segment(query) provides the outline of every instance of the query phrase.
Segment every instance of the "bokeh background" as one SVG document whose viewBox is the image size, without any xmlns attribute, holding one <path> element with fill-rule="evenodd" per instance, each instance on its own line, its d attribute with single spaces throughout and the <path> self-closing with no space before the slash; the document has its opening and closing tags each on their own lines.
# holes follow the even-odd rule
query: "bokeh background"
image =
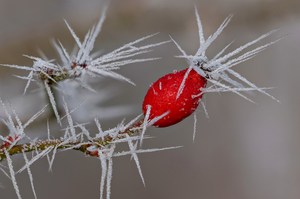
<svg viewBox="0 0 300 199">
<path fill-rule="evenodd" d="M 179 199 L 183 198 L 232 199 L 300 199 L 300 77 L 299 57 L 300 53 L 300 0 L 203 0 L 199 1 L 181 0 L 116 0 L 111 2 L 107 18 L 102 33 L 97 41 L 96 49 L 107 52 L 123 44 L 150 33 L 161 32 L 153 41 L 168 39 L 168 34 L 172 35 L 188 52 L 192 53 L 196 50 L 198 42 L 196 21 L 194 14 L 194 4 L 198 7 L 207 35 L 213 32 L 227 15 L 233 13 L 235 16 L 229 26 L 209 50 L 211 56 L 228 43 L 235 39 L 232 49 L 270 30 L 280 28 L 279 32 L 265 42 L 284 36 L 284 39 L 253 59 L 236 67 L 239 72 L 258 85 L 276 87 L 270 92 L 280 100 L 281 104 L 261 95 L 253 95 L 256 104 L 252 104 L 233 94 L 211 94 L 204 97 L 210 117 L 208 120 L 201 109 L 198 113 L 198 127 L 195 142 L 192 141 L 193 119 L 189 118 L 179 124 L 163 129 L 151 128 L 147 133 L 157 138 L 145 142 L 144 148 L 150 148 L 183 145 L 182 149 L 140 155 L 141 164 L 146 182 L 146 187 L 143 186 L 134 163 L 129 157 L 115 159 L 112 187 L 112 198 L 166 198 Z M 102 4 L 101 0 L 54 0 L 50 1 L 30 0 L 18 1 L 0 0 L 0 63 L 30 65 L 31 61 L 21 56 L 25 54 L 37 56 L 39 48 L 51 58 L 56 56 L 50 42 L 50 38 L 59 38 L 70 50 L 74 43 L 62 19 L 67 19 L 81 37 L 100 16 Z M 96 115 L 101 119 L 104 128 L 111 128 L 126 117 L 130 119 L 141 112 L 140 107 L 148 86 L 159 77 L 174 70 L 184 69 L 186 62 L 173 56 L 179 54 L 173 43 L 158 48 L 150 56 L 158 56 L 163 58 L 159 61 L 125 66 L 119 72 L 133 80 L 138 85 L 134 87 L 111 79 L 93 80 L 94 87 L 99 91 L 99 95 L 91 96 L 79 90 L 70 98 L 80 103 L 83 98 L 89 98 L 79 111 L 73 115 L 81 122 L 87 121 Z M 88 158 L 77 152 L 58 153 L 52 172 L 48 172 L 48 164 L 45 159 L 31 166 L 38 196 L 43 199 L 64 198 L 98 198 L 100 178 L 100 162 L 93 158 Z M 43 92 L 34 92 L 36 85 L 30 88 L 31 93 L 22 96 L 25 82 L 14 77 L 25 73 L 14 70 L 0 67 L 0 98 L 10 102 L 24 121 L 46 104 L 47 100 Z M 28 130 L 29 136 L 42 138 L 46 137 L 46 117 L 50 120 L 52 135 L 57 137 L 62 133 L 55 125 L 55 121 L 49 112 L 40 117 Z M 10 182 L 4 175 L 0 173 L 0 199 L 17 198 Z M 33 198 L 28 178 L 25 172 L 17 177 L 23 198 Z M 16 167 L 21 166 L 21 158 L 14 157 Z M 0 133 L 5 134 L 6 129 L 2 124 Z M 0 115 L 3 116 L 3 111 L 0 107 Z"/>
</svg>

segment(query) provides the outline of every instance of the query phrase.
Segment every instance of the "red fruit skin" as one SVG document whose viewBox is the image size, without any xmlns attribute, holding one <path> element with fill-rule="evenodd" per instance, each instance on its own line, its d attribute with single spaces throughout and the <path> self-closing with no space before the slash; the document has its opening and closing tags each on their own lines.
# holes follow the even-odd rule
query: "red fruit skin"
<svg viewBox="0 0 300 199">
<path fill-rule="evenodd" d="M 163 114 L 169 111 L 169 114 L 164 117 L 155 123 L 154 126 L 159 127 L 167 127 L 175 124 L 181 121 L 193 113 L 197 108 L 202 97 L 202 95 L 195 97 L 192 96 L 199 95 L 200 89 L 206 87 L 207 80 L 203 77 L 199 75 L 196 71 L 192 69 L 189 74 L 188 78 L 186 80 L 184 88 L 181 94 L 177 100 L 176 98 L 177 94 L 187 69 L 177 72 L 171 73 L 164 76 L 159 79 L 151 85 L 144 99 L 142 107 L 144 115 L 146 115 L 147 109 L 147 105 L 151 105 L 150 117 L 149 118 L 150 120 Z"/>
</svg>

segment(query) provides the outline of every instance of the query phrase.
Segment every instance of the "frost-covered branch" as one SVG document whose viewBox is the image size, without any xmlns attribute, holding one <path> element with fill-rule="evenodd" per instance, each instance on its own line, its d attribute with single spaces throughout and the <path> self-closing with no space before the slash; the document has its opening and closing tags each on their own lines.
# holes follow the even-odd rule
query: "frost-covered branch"
<svg viewBox="0 0 300 199">
<path fill-rule="evenodd" d="M 146 133 L 149 126 L 164 127 L 174 125 L 190 115 L 194 112 L 194 125 L 193 140 L 195 140 L 197 128 L 197 115 L 195 111 L 200 103 L 207 118 L 208 114 L 204 101 L 200 101 L 203 94 L 215 92 L 232 92 L 249 101 L 255 102 L 243 93 L 251 91 L 256 91 L 268 96 L 277 101 L 275 97 L 266 92 L 271 87 L 259 87 L 235 71 L 233 67 L 252 58 L 272 45 L 279 41 L 279 39 L 260 46 L 254 47 L 260 41 L 268 37 L 276 31 L 271 31 L 241 46 L 230 52 L 226 53 L 231 43 L 226 46 L 211 59 L 207 57 L 206 51 L 219 36 L 230 22 L 232 16 L 227 17 L 210 37 L 205 36 L 199 13 L 195 6 L 195 14 L 198 27 L 199 47 L 195 54 L 189 56 L 173 38 L 169 41 L 164 41 L 144 44 L 155 37 L 157 33 L 145 36 L 125 44 L 118 48 L 102 54 L 94 50 L 95 42 L 102 28 L 106 17 L 107 7 L 104 7 L 98 23 L 89 30 L 83 39 L 79 38 L 69 23 L 64 21 L 74 40 L 76 47 L 70 54 L 61 41 L 53 40 L 53 45 L 57 52 L 60 60 L 48 59 L 45 54 L 40 57 L 24 55 L 33 61 L 32 66 L 27 66 L 7 64 L 2 64 L 2 66 L 21 70 L 29 72 L 26 76 L 15 76 L 26 81 L 24 93 L 28 90 L 32 82 L 38 83 L 45 90 L 51 107 L 59 125 L 63 131 L 57 139 L 51 136 L 49 123 L 47 120 L 47 132 L 43 133 L 45 138 L 30 137 L 26 128 L 35 121 L 40 115 L 44 113 L 48 105 L 44 107 L 25 122 L 19 118 L 17 112 L 10 105 L 6 105 L 0 98 L 0 104 L 4 109 L 5 118 L 0 118 L 1 122 L 8 128 L 7 135 L 0 135 L 0 162 L 6 162 L 7 166 L 0 165 L 0 169 L 11 181 L 18 199 L 22 198 L 16 176 L 24 171 L 27 171 L 34 198 L 38 197 L 33 181 L 32 165 L 46 156 L 51 170 L 58 152 L 73 150 L 79 151 L 88 156 L 96 158 L 100 161 L 102 175 L 100 181 L 100 199 L 111 197 L 111 186 L 114 162 L 112 158 L 129 155 L 135 164 L 142 183 L 146 184 L 139 159 L 139 154 L 179 148 L 178 146 L 173 147 L 155 148 L 146 149 L 142 148 L 144 140 L 151 138 Z M 115 71 L 126 65 L 156 60 L 160 58 L 154 57 L 140 57 L 147 54 L 157 47 L 165 44 L 172 40 L 182 55 L 176 57 L 186 59 L 188 66 L 185 70 L 166 75 L 155 82 L 150 87 L 145 97 L 142 109 L 144 113 L 125 123 L 125 119 L 114 127 L 104 131 L 98 118 L 93 117 L 96 128 L 96 132 L 89 130 L 88 124 L 77 123 L 72 116 L 73 112 L 78 111 L 79 106 L 70 111 L 69 104 L 65 101 L 64 94 L 69 87 L 69 83 L 74 82 L 92 92 L 96 93 L 87 80 L 91 77 L 105 76 L 135 85 L 133 81 Z M 19 169 L 14 164 L 14 155 L 22 154 L 25 164 Z M 62 100 L 63 110 L 58 110 L 58 101 L 56 97 Z M 86 108 L 84 111 L 79 111 L 81 115 L 87 114 L 92 115 Z M 79 95 L 76 90 L 71 96 L 77 100 Z M 117 147 L 122 144 L 127 146 L 129 150 L 123 151 L 125 147 Z M 102 93 L 106 99 L 111 95 Z M 116 111 L 116 108 L 120 114 L 120 107 L 114 107 Z M 63 91 L 56 94 L 54 90 Z M 27 156 L 28 152 L 32 156 Z M 95 101 L 99 101 L 98 97 Z"/>
<path fill-rule="evenodd" d="M 45 88 L 47 94 L 58 123 L 60 124 L 60 116 L 57 107 L 57 103 L 52 88 L 59 87 L 59 82 L 67 80 L 75 81 L 87 89 L 94 91 L 85 81 L 84 76 L 101 76 L 108 77 L 135 85 L 130 79 L 116 72 L 120 67 L 131 64 L 152 61 L 159 59 L 158 57 L 151 58 L 141 58 L 140 56 L 151 52 L 154 48 L 170 42 L 170 41 L 143 44 L 157 35 L 157 33 L 148 35 L 123 45 L 120 47 L 110 52 L 99 55 L 97 51 L 93 53 L 96 39 L 101 31 L 106 15 L 107 7 L 104 7 L 98 23 L 89 30 L 82 41 L 80 39 L 66 20 L 65 22 L 76 44 L 77 48 L 70 54 L 60 41 L 52 41 L 53 45 L 59 56 L 60 61 L 58 62 L 53 59 L 50 60 L 44 55 L 40 57 L 25 55 L 24 56 L 32 60 L 33 62 L 32 66 L 23 66 L 12 64 L 1 64 L 1 66 L 17 69 L 30 72 L 27 76 L 15 76 L 27 82 L 24 89 L 25 94 L 32 82 L 36 82 Z"/>
<path fill-rule="evenodd" d="M 169 147 L 153 149 L 142 149 L 141 144 L 144 139 L 150 139 L 145 134 L 148 127 L 167 114 L 167 113 L 151 120 L 147 117 L 143 118 L 139 115 L 126 124 L 123 121 L 115 127 L 107 130 L 103 130 L 98 119 L 95 119 L 95 124 L 97 128 L 96 132 L 90 132 L 85 124 L 75 124 L 65 101 L 64 106 L 66 114 L 67 126 L 62 136 L 57 139 L 52 139 L 48 122 L 47 123 L 47 139 L 31 139 L 25 131 L 25 128 L 34 121 L 37 117 L 43 113 L 45 107 L 33 116 L 24 124 L 19 119 L 14 110 L 12 115 L 5 104 L 1 101 L 3 107 L 6 113 L 8 119 L 3 121 L 10 131 L 9 135 L 5 137 L 1 136 L 2 143 L 0 145 L 0 161 L 6 160 L 8 164 L 8 169 L 4 168 L 0 169 L 12 182 L 19 199 L 21 195 L 16 179 L 16 175 L 26 170 L 28 174 L 34 198 L 38 198 L 33 181 L 33 175 L 30 168 L 33 164 L 44 157 L 47 157 L 49 164 L 49 170 L 51 170 L 54 162 L 56 153 L 68 150 L 74 150 L 79 151 L 88 156 L 95 157 L 100 160 L 102 169 L 102 174 L 100 192 L 101 198 L 103 198 L 105 183 L 106 185 L 106 198 L 110 199 L 112 174 L 113 170 L 112 166 L 113 162 L 112 158 L 128 155 L 132 156 L 135 162 L 143 184 L 145 185 L 145 180 L 143 176 L 138 155 L 140 153 L 145 153 L 179 148 L 177 147 Z M 18 169 L 13 168 L 13 155 L 22 154 L 26 165 Z M 116 148 L 121 143 L 128 143 L 128 151 L 121 151 Z M 27 157 L 26 153 L 32 153 L 31 160 Z M 14 120 L 17 121 L 15 126 Z"/>
<path fill-rule="evenodd" d="M 65 140 L 65 138 L 57 139 L 36 140 L 29 143 L 11 145 L 8 141 L 4 142 L 0 147 L 0 161 L 6 159 L 6 155 L 5 151 L 7 151 L 10 156 L 18 154 L 36 151 L 43 151 L 49 148 L 60 150 L 67 150 L 71 149 L 83 152 L 87 155 L 94 156 L 98 157 L 98 150 L 104 148 L 113 143 L 120 143 L 129 140 L 128 136 L 132 138 L 129 139 L 137 140 L 140 133 L 143 128 L 141 125 L 144 120 L 139 120 L 123 131 L 120 128 L 119 131 L 114 132 L 115 136 L 111 136 L 109 132 L 103 132 L 103 136 L 98 135 L 92 139 L 88 138 L 83 140 L 82 135 L 86 134 L 86 132 L 82 132 L 74 136 L 78 139 L 69 139 Z M 79 126 L 83 129 L 86 129 L 82 126 Z"/>
</svg>

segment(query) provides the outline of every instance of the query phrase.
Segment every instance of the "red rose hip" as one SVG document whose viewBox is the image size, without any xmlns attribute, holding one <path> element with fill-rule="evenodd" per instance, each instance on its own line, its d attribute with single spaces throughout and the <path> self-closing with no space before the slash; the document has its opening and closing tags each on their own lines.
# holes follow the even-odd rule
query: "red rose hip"
<svg viewBox="0 0 300 199">
<path fill-rule="evenodd" d="M 151 109 L 149 118 L 150 120 L 163 114 L 169 112 L 166 116 L 157 121 L 153 126 L 160 127 L 165 127 L 170 126 L 177 123 L 181 121 L 190 115 L 195 111 L 198 106 L 199 102 L 202 97 L 201 92 L 201 88 L 206 87 L 207 80 L 203 77 L 199 75 L 196 71 L 192 69 L 189 74 L 186 80 L 182 91 L 178 98 L 177 97 L 180 86 L 188 69 L 184 69 L 184 70 L 168 74 L 162 77 L 152 84 L 149 89 L 144 99 L 142 108 L 145 116 L 147 111 L 147 106 L 150 105 Z"/>
</svg>

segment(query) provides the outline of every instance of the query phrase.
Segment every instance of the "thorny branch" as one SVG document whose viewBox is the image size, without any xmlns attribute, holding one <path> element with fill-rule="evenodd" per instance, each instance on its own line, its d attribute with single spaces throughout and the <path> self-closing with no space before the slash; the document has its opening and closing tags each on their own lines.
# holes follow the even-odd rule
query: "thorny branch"
<svg viewBox="0 0 300 199">
<path fill-rule="evenodd" d="M 113 142 L 126 138 L 129 136 L 131 137 L 139 135 L 141 127 L 143 123 L 143 118 L 126 129 L 120 132 L 114 137 L 109 135 L 99 138 L 95 138 L 91 140 L 85 141 L 83 139 L 71 140 L 67 140 L 67 142 L 64 138 L 58 139 L 54 139 L 40 140 L 30 143 L 18 144 L 11 147 L 11 146 L 8 142 L 4 142 L 0 147 L 0 161 L 6 160 L 6 156 L 5 149 L 10 156 L 18 154 L 30 152 L 35 151 L 43 151 L 50 147 L 54 149 L 55 148 L 58 150 L 66 150 L 71 149 L 83 152 L 85 154 L 90 156 L 99 157 L 98 149 L 103 149 Z M 94 150 L 88 150 L 92 148 Z"/>
<path fill-rule="evenodd" d="M 67 22 L 65 22 L 77 46 L 78 50 L 73 53 L 69 54 L 61 42 L 52 42 L 60 58 L 60 64 L 42 57 L 25 56 L 33 61 L 32 66 L 28 66 L 5 64 L 3 66 L 28 71 L 29 75 L 24 77 L 16 76 L 27 81 L 24 91 L 24 94 L 32 82 L 37 82 L 46 90 L 50 104 L 56 117 L 58 124 L 62 125 L 62 119 L 67 118 L 68 125 L 63 136 L 58 139 L 51 139 L 48 125 L 48 138 L 44 140 L 31 139 L 25 132 L 25 128 L 44 112 L 45 107 L 23 124 L 13 109 L 11 115 L 4 103 L 0 100 L 6 115 L 6 119 L 0 119 L 10 129 L 7 137 L 0 136 L 3 143 L 0 146 L 0 162 L 6 158 L 7 167 L 0 164 L 0 170 L 11 180 L 18 198 L 22 199 L 15 175 L 27 169 L 35 199 L 37 198 L 34 187 L 30 167 L 34 162 L 47 155 L 50 169 L 51 169 L 57 150 L 76 150 L 90 156 L 96 157 L 100 160 L 102 172 L 100 190 L 100 199 L 103 199 L 104 192 L 106 192 L 106 198 L 110 199 L 111 193 L 111 184 L 113 168 L 113 157 L 130 155 L 135 162 L 143 184 L 145 183 L 137 154 L 179 148 L 177 147 L 170 147 L 155 149 L 140 149 L 143 139 L 148 139 L 145 135 L 146 128 L 150 126 L 168 114 L 167 112 L 149 121 L 151 106 L 149 106 L 144 118 L 140 119 L 140 115 L 126 124 L 122 123 L 111 129 L 103 131 L 99 122 L 96 118 L 95 121 L 98 130 L 93 137 L 82 123 L 75 126 L 66 102 L 64 102 L 66 117 L 60 117 L 52 88 L 58 88 L 60 81 L 73 80 L 89 90 L 94 91 L 84 80 L 83 76 L 104 76 L 134 84 L 131 80 L 115 72 L 121 66 L 155 60 L 159 58 L 138 58 L 137 56 L 148 54 L 154 48 L 170 41 L 147 44 L 141 44 L 157 34 L 152 34 L 128 43 L 110 52 L 101 55 L 97 52 L 93 52 L 95 40 L 100 32 L 106 15 L 107 6 L 105 7 L 98 22 L 85 36 L 82 42 Z M 210 37 L 205 37 L 200 17 L 195 6 L 195 13 L 197 21 L 199 38 L 199 48 L 195 54 L 188 55 L 171 36 L 171 39 L 182 54 L 176 57 L 187 59 L 188 69 L 182 81 L 176 97 L 177 99 L 181 95 L 190 72 L 194 70 L 200 75 L 206 78 L 210 84 L 205 88 L 199 90 L 199 94 L 215 92 L 232 92 L 251 102 L 254 102 L 241 92 L 257 91 L 277 101 L 277 99 L 265 91 L 270 88 L 260 88 L 235 71 L 232 67 L 249 60 L 278 41 L 276 40 L 250 50 L 248 49 L 275 32 L 271 31 L 243 45 L 228 53 L 225 52 L 232 43 L 229 44 L 211 59 L 206 56 L 206 51 L 224 30 L 233 16 L 226 18 L 216 31 Z M 19 170 L 15 171 L 11 156 L 22 153 L 26 164 Z M 128 143 L 129 151 L 118 152 L 114 149 L 118 143 Z M 197 118 L 194 114 L 194 130 L 193 139 L 195 138 Z M 27 159 L 26 153 L 32 152 L 34 157 Z M 205 104 L 201 103 L 207 115 Z M 52 151 L 52 159 L 48 156 Z"/>
</svg>

